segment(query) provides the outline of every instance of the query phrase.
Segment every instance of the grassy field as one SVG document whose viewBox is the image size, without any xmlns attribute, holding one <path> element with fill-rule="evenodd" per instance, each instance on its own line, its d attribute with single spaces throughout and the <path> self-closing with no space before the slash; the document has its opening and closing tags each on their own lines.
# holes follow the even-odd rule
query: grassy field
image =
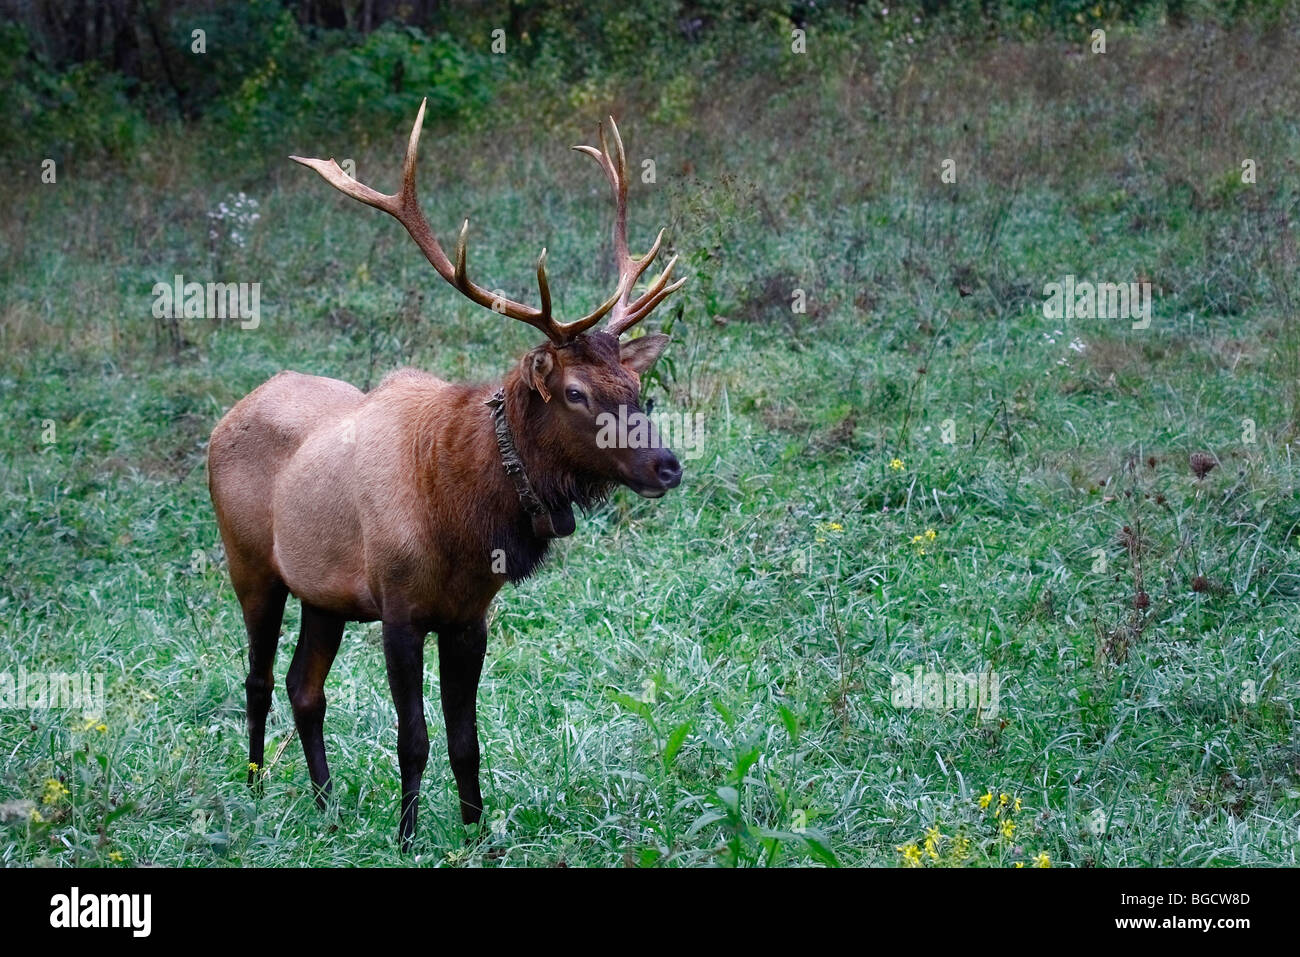
<svg viewBox="0 0 1300 957">
<path fill-rule="evenodd" d="M 1102 56 L 1081 43 L 946 49 L 938 41 L 876 60 L 842 49 L 779 57 L 766 75 L 720 76 L 692 66 L 662 90 L 583 88 L 529 107 L 527 89 L 506 90 L 473 126 L 428 128 L 420 174 L 424 209 L 444 240 L 470 215 L 477 277 L 526 300 L 536 251 L 546 244 L 561 314 L 583 311 L 609 288 L 607 196 L 592 164 L 566 147 L 589 140 L 603 111 L 616 111 L 633 163 L 654 159 L 656 180 L 632 190 L 634 246 L 665 222 L 691 281 L 657 320 L 675 339 L 650 388 L 658 409 L 703 413 L 707 435 L 678 492 L 652 503 L 624 491 L 584 520 L 539 575 L 497 599 L 479 704 L 487 837 L 467 845 L 445 756 L 434 663 L 426 676 L 432 747 L 415 861 L 424 865 L 1295 865 L 1300 844 L 1299 613 L 1300 317 L 1297 313 L 1298 36 L 1191 28 L 1112 33 Z M 351 625 L 326 688 L 335 807 L 317 812 L 284 692 L 273 705 L 264 796 L 245 787 L 245 639 L 206 491 L 206 436 L 232 402 L 284 367 L 369 386 L 404 363 L 465 381 L 498 378 L 537 334 L 464 303 L 439 281 L 395 222 L 346 200 L 279 155 L 215 164 L 203 136 L 174 135 L 124 169 L 66 167 L 52 186 L 19 169 L 0 230 L 0 671 L 103 673 L 105 713 L 0 708 L 0 863 L 69 865 L 396 865 L 396 727 L 376 625 Z M 174 276 L 262 283 L 262 324 L 153 319 L 151 286 Z M 1152 283 L 1153 321 L 1044 318 L 1044 285 L 1065 278 Z M 998 677 L 996 708 L 900 706 L 894 680 L 917 670 Z M 286 143 L 283 152 L 356 158 L 359 179 L 394 188 L 404 128 L 382 142 Z M 209 213 L 242 191 L 259 204 L 237 243 Z M 276 671 L 282 684 L 298 622 L 291 602 Z"/>
</svg>

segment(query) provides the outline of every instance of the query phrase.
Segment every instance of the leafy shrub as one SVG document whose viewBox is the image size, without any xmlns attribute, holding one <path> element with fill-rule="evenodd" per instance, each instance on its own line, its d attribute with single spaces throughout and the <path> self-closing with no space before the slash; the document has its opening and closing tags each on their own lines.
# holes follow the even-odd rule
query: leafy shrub
<svg viewBox="0 0 1300 957">
<path fill-rule="evenodd" d="M 472 55 L 447 33 L 430 37 L 418 28 L 385 24 L 353 46 L 337 34 L 323 52 L 304 57 L 305 38 L 291 17 L 279 20 L 271 31 L 265 60 L 243 80 L 219 112 L 223 123 L 240 141 L 262 142 L 282 136 L 287 127 L 305 136 L 326 136 L 333 140 L 370 129 L 391 130 L 409 123 L 418 98 L 428 96 L 428 114 L 432 119 L 463 116 L 474 106 L 485 101 L 490 91 L 482 58 Z"/>
<path fill-rule="evenodd" d="M 119 158 L 131 155 L 150 130 L 144 113 L 128 96 L 133 83 L 122 75 L 108 71 L 94 61 L 74 65 L 63 71 L 57 71 L 31 49 L 21 26 L 0 23 L 0 85 L 5 91 L 5 109 L 0 120 L 0 155 L 64 159 L 67 154 L 103 154 Z"/>
</svg>

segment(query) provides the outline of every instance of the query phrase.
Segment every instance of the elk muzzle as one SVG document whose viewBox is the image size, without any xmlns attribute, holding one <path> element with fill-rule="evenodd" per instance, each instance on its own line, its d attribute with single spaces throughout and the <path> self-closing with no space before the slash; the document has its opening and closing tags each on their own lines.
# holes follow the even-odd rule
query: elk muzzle
<svg viewBox="0 0 1300 957">
<path fill-rule="evenodd" d="M 619 463 L 620 481 L 639 495 L 648 498 L 658 498 L 679 485 L 682 477 L 682 467 L 676 456 L 663 442 L 659 431 L 649 416 L 638 408 L 625 418 L 629 426 L 622 436 L 625 455 Z"/>
</svg>

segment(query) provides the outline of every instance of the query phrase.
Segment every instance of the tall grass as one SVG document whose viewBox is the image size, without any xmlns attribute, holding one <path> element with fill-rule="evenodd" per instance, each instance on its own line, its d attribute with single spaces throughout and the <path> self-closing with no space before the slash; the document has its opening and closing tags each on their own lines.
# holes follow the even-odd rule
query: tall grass
<svg viewBox="0 0 1300 957">
<path fill-rule="evenodd" d="M 664 221 L 692 279 L 668 314 L 675 342 L 654 386 L 658 407 L 704 412 L 708 439 L 679 492 L 653 504 L 622 494 L 582 522 L 540 575 L 497 600 L 479 708 L 489 837 L 465 845 L 449 770 L 435 742 L 417 861 L 435 864 L 1033 864 L 1295 864 L 1300 759 L 1295 732 L 1297 594 L 1295 246 L 1296 33 L 1201 27 L 1111 33 L 1104 56 L 1066 43 L 921 44 L 885 57 L 813 46 L 799 59 L 775 28 L 766 75 L 692 63 L 672 85 L 505 86 L 473 127 L 429 129 L 419 181 L 427 216 L 445 238 L 465 214 L 473 220 L 475 268 L 483 282 L 525 298 L 537 249 L 549 247 L 558 308 L 583 311 L 609 289 L 607 198 L 594 169 L 566 150 L 614 110 L 636 169 L 652 158 L 656 180 L 633 187 L 634 243 Z M 0 220 L 0 670 L 104 672 L 106 713 L 0 710 L 0 859 L 7 863 L 308 865 L 396 863 L 396 733 L 375 625 L 352 625 L 327 687 L 336 808 L 317 813 L 284 696 L 275 697 L 265 796 L 244 788 L 243 629 L 223 566 L 202 468 L 207 432 L 235 399 L 286 366 L 370 385 L 403 362 L 458 380 L 499 377 L 535 334 L 458 301 L 391 220 L 341 199 L 292 163 L 213 166 L 214 144 L 179 135 L 111 174 L 85 175 L 71 162 L 52 186 L 25 179 Z M 180 272 L 190 279 L 262 282 L 262 325 L 153 319 L 151 286 Z M 1043 285 L 1065 276 L 1154 285 L 1153 324 L 1043 318 Z M 899 707 L 895 679 L 915 670 L 1000 675 L 998 710 Z M 393 188 L 405 129 L 378 143 L 284 143 L 279 151 L 354 157 L 362 181 Z M 244 190 L 262 213 L 243 245 L 210 235 L 209 210 Z M 1256 183 L 1240 181 L 1244 159 L 1257 161 Z"/>
</svg>

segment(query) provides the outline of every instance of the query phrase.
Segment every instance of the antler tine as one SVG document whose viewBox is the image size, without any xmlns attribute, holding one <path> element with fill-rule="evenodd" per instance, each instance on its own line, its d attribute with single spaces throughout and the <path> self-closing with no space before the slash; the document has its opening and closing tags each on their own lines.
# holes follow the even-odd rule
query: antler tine
<svg viewBox="0 0 1300 957">
<path fill-rule="evenodd" d="M 552 301 L 546 269 L 546 248 L 536 263 L 540 309 L 499 296 L 470 280 L 467 270 L 468 220 L 462 222 L 452 260 L 447 257 L 419 207 L 416 185 L 418 147 L 428 100 L 422 101 L 409 137 L 403 163 L 401 187 L 396 194 L 381 193 L 347 175 L 335 161 L 291 156 L 292 160 L 310 168 L 345 195 L 392 215 L 404 226 L 438 274 L 471 301 L 540 329 L 555 345 L 563 345 L 610 314 L 607 331 L 616 336 L 649 314 L 664 298 L 681 287 L 684 279 L 668 284 L 675 257 L 656 280 L 633 302 L 631 292 L 658 253 L 663 237 L 663 229 L 646 255 L 638 259 L 629 255 L 626 232 L 628 179 L 626 152 L 614 118 L 609 116 L 610 139 L 601 125 L 599 132 L 600 149 L 586 145 L 573 147 L 595 158 L 614 191 L 615 217 L 613 236 L 619 279 L 614 293 L 593 311 L 571 323 L 557 323 L 552 314 Z"/>
<path fill-rule="evenodd" d="M 620 332 L 638 322 L 652 311 L 662 301 L 685 284 L 685 276 L 668 285 L 672 271 L 678 259 L 675 255 L 669 261 L 662 272 L 651 284 L 640 297 L 627 306 L 624 324 L 617 326 Z M 609 331 L 613 331 L 615 323 L 611 322 Z"/>
<path fill-rule="evenodd" d="M 658 255 L 665 230 L 662 227 L 649 251 L 638 260 L 628 288 L 629 292 Z M 666 277 L 677 257 L 673 258 L 663 272 Z M 647 298 L 644 293 L 642 299 Z"/>
<path fill-rule="evenodd" d="M 401 200 L 418 209 L 416 198 L 416 172 L 419 141 L 427 102 L 427 97 L 422 102 L 408 139 L 408 144 L 403 163 L 403 172 Z"/>
<path fill-rule="evenodd" d="M 544 274 L 544 265 L 539 263 L 539 289 L 542 301 L 540 309 L 497 295 L 473 282 L 467 275 L 466 258 L 468 219 L 464 222 L 458 238 L 455 263 L 449 260 L 433 233 L 419 207 L 416 188 L 418 146 L 427 103 L 423 100 L 411 131 L 403 163 L 402 184 L 397 194 L 383 194 L 349 177 L 334 161 L 291 156 L 294 161 L 313 169 L 339 191 L 359 201 L 390 214 L 404 226 L 439 275 L 473 302 L 538 328 L 558 345 L 567 341 L 565 330 L 556 324 L 551 316 L 549 291 Z"/>
<path fill-rule="evenodd" d="M 617 168 L 620 178 L 626 188 L 626 156 L 623 143 L 614 117 L 610 114 L 609 121 L 613 138 L 617 151 Z"/>
<path fill-rule="evenodd" d="M 645 256 L 637 258 L 630 255 L 627 239 L 627 199 L 628 185 L 626 152 L 614 118 L 609 116 L 610 135 L 607 139 L 603 123 L 599 130 L 600 149 L 589 146 L 577 146 L 573 148 L 591 156 L 599 163 L 614 192 L 615 204 L 615 219 L 613 229 L 614 254 L 619 273 L 619 284 L 612 307 L 606 311 L 613 313 L 605 329 L 607 333 L 617 336 L 644 318 L 665 298 L 683 285 L 684 279 L 668 285 L 676 256 L 667 266 L 655 282 L 635 301 L 630 301 L 632 290 L 659 253 L 664 233 L 662 228 Z"/>
<path fill-rule="evenodd" d="M 547 249 L 543 247 L 539 256 L 536 270 L 542 313 L 547 317 L 551 316 L 551 297 L 545 263 L 546 263 Z"/>
<path fill-rule="evenodd" d="M 629 310 L 629 317 L 626 323 L 620 328 L 619 332 L 634 325 L 654 310 L 664 299 L 684 286 L 687 278 L 683 277 L 670 285 L 658 290 L 642 305 L 637 305 Z"/>
<path fill-rule="evenodd" d="M 556 323 L 556 329 L 568 339 L 580 334 L 593 326 L 616 306 L 623 295 L 623 287 L 622 283 L 609 298 L 592 312 L 578 319 L 568 323 Z"/>
</svg>

